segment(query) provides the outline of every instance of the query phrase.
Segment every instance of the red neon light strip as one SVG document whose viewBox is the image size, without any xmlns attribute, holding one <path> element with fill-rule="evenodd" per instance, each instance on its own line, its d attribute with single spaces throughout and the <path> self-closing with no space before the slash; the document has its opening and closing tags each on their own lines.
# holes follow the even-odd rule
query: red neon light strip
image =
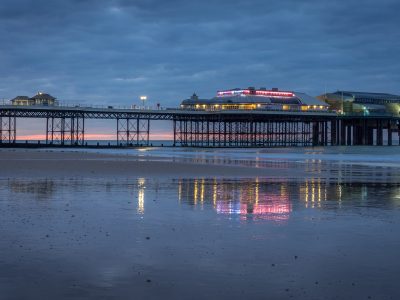
<svg viewBox="0 0 400 300">
<path fill-rule="evenodd" d="M 257 90 L 256 92 L 255 90 L 255 95 L 262 96 L 282 97 L 293 97 L 295 96 L 294 93 L 290 92 L 276 91 L 265 91 Z M 234 95 L 238 94 L 242 94 L 247 95 L 252 94 L 252 91 L 248 90 L 237 90 L 219 91 L 217 92 L 217 96 Z"/>
<path fill-rule="evenodd" d="M 292 97 L 295 95 L 291 92 L 287 92 L 275 91 L 255 91 L 256 95 L 274 96 L 281 96 L 288 97 Z"/>
</svg>

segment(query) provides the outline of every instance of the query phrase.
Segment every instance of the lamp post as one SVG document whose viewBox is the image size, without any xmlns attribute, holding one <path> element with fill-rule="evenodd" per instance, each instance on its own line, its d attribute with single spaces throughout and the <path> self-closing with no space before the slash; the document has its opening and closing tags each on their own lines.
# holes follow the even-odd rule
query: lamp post
<svg viewBox="0 0 400 300">
<path fill-rule="evenodd" d="M 341 93 L 341 113 L 343 116 L 344 112 L 344 103 L 343 94 L 343 90 Z"/>
<path fill-rule="evenodd" d="M 145 101 L 147 100 L 147 96 L 143 96 L 145 95 L 141 96 L 140 97 L 141 102 L 142 100 L 143 110 L 145 106 Z"/>
</svg>

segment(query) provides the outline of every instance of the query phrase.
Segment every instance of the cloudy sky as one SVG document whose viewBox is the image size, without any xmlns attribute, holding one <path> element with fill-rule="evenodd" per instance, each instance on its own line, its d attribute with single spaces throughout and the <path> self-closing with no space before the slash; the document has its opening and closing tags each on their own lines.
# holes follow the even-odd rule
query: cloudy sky
<svg viewBox="0 0 400 300">
<path fill-rule="evenodd" d="M 149 104 L 159 102 L 165 106 L 174 106 L 194 91 L 203 97 L 212 97 L 216 90 L 236 87 L 261 86 L 303 91 L 315 95 L 337 89 L 349 89 L 400 93 L 400 23 L 399 18 L 400 2 L 396 0 L 357 0 L 335 1 L 316 0 L 244 1 L 225 0 L 203 1 L 176 0 L 0 0 L 0 98 L 8 99 L 18 95 L 32 95 L 38 91 L 48 92 L 63 101 L 121 105 L 138 103 L 139 94 L 149 95 Z"/>
<path fill-rule="evenodd" d="M 398 15 L 400 4 L 399 0 L 348 0 L 344 1 L 310 0 L 282 0 L 278 1 L 256 0 L 217 0 L 211 1 L 163 0 L 0 0 L 0 99 L 10 99 L 17 95 L 32 95 L 39 91 L 49 92 L 61 101 L 73 103 L 120 105 L 138 104 L 140 94 L 148 95 L 150 104 L 160 103 L 166 107 L 177 106 L 181 100 L 196 92 L 202 97 L 212 97 L 218 89 L 253 86 L 278 87 L 282 89 L 302 91 L 314 95 L 339 89 L 388 92 L 400 94 L 400 20 Z"/>
</svg>

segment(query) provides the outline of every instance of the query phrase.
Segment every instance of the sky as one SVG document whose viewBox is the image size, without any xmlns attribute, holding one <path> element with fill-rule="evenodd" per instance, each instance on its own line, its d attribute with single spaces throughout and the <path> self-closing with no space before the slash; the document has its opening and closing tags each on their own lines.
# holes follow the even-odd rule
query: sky
<svg viewBox="0 0 400 300">
<path fill-rule="evenodd" d="M 400 20 L 398 16 L 400 0 L 348 0 L 344 1 L 310 0 L 283 0 L 277 1 L 255 0 L 218 0 L 210 1 L 168 0 L 0 0 L 0 99 L 10 99 L 18 95 L 32 96 L 39 91 L 49 93 L 57 98 L 61 103 L 124 106 L 139 105 L 139 95 L 147 95 L 150 107 L 159 102 L 163 107 L 175 107 L 195 91 L 201 98 L 213 97 L 217 90 L 253 86 L 299 91 L 315 96 L 327 91 L 346 90 L 381 92 L 400 94 Z"/>
</svg>

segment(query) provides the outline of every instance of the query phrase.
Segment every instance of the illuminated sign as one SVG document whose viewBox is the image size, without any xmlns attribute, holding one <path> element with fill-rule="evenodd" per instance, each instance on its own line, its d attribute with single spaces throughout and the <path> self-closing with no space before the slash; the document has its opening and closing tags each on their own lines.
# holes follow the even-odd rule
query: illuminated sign
<svg viewBox="0 0 400 300">
<path fill-rule="evenodd" d="M 256 96 L 257 95 L 266 96 L 285 97 L 293 97 L 295 96 L 294 93 L 290 92 L 276 91 L 270 91 L 259 90 L 255 91 Z"/>
<path fill-rule="evenodd" d="M 227 91 L 219 91 L 217 92 L 217 96 L 228 96 L 240 94 L 244 94 L 245 92 L 245 90 L 229 90 Z"/>
<path fill-rule="evenodd" d="M 296 95 L 295 94 L 291 92 L 281 91 L 261 90 L 252 90 L 247 89 L 243 90 L 236 90 L 218 91 L 216 95 L 220 97 L 223 96 L 246 95 L 252 95 L 268 97 L 293 97 Z"/>
</svg>

